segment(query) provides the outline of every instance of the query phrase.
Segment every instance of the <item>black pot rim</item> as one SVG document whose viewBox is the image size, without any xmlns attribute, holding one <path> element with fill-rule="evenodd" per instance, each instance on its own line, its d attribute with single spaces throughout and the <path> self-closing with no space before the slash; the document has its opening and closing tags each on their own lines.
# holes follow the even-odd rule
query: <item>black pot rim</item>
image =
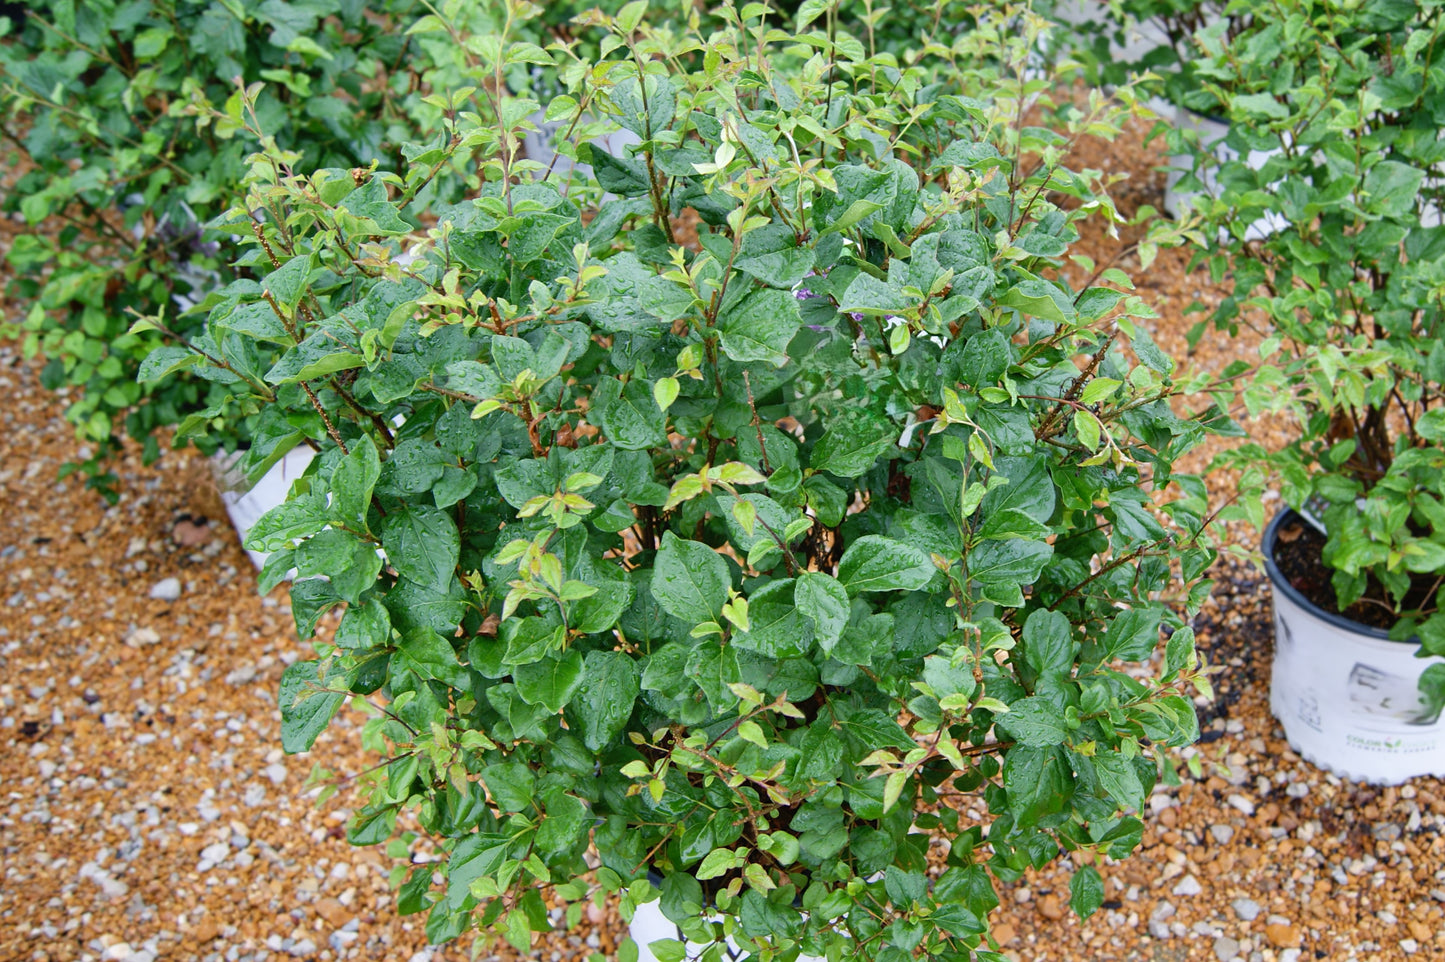
<svg viewBox="0 0 1445 962">
<path fill-rule="evenodd" d="M 1400 641 L 1391 638 L 1386 630 L 1356 622 L 1339 614 L 1325 610 L 1314 603 L 1285 579 L 1277 565 L 1274 555 L 1278 532 L 1283 523 L 1296 520 L 1307 523 L 1295 510 L 1287 507 L 1277 513 L 1266 529 L 1262 546 L 1265 568 L 1273 589 L 1285 595 L 1294 603 L 1316 617 L 1340 629 L 1376 640 L 1419 647 L 1418 637 Z"/>
</svg>

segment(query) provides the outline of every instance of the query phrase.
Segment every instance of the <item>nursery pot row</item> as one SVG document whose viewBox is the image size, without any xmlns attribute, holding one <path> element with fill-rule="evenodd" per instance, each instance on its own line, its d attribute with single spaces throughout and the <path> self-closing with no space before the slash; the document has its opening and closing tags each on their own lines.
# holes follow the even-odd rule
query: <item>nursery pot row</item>
<svg viewBox="0 0 1445 962">
<path fill-rule="evenodd" d="M 1391 641 L 1385 631 L 1356 622 L 1315 605 L 1284 576 L 1276 559 L 1282 532 L 1306 523 L 1295 511 L 1281 511 L 1266 530 L 1262 554 L 1273 591 L 1275 642 L 1270 701 L 1271 709 L 1283 726 L 1290 746 L 1307 760 L 1342 777 L 1378 784 L 1397 784 L 1414 777 L 1445 775 L 1445 724 L 1419 693 L 1419 678 L 1426 668 L 1445 659 L 1417 657 L 1419 640 Z"/>
</svg>

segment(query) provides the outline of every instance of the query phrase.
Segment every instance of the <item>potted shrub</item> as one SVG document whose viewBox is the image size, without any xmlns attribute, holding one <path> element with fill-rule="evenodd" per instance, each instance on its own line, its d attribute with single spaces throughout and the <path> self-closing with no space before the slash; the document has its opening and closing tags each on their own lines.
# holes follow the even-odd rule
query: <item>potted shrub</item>
<svg viewBox="0 0 1445 962">
<path fill-rule="evenodd" d="M 619 157 L 574 144 L 596 181 L 559 184 L 528 161 L 513 169 L 492 151 L 525 135 L 536 103 L 504 103 L 500 127 L 459 118 L 450 138 L 397 173 L 294 169 L 283 157 L 257 157 L 243 210 L 268 210 L 248 260 L 260 280 L 222 292 L 207 322 L 208 370 L 255 419 L 282 416 L 320 448 L 289 501 L 260 520 L 251 544 L 273 552 L 262 580 L 295 566 L 292 606 L 303 639 L 328 609 L 345 609 L 313 659 L 288 668 L 280 691 L 284 748 L 306 751 L 347 699 L 371 712 L 366 741 L 382 750 L 348 834 L 359 845 L 391 840 L 402 817 L 434 839 L 446 862 L 396 868 L 401 912 L 428 912 L 427 935 L 439 942 L 478 929 L 526 951 L 556 905 L 575 921 L 585 900 L 619 892 L 626 918 L 651 901 L 679 929 L 649 952 L 674 962 L 701 945 L 814 957 L 1002 959 L 987 936 L 996 883 L 1078 851 L 1071 903 L 1087 915 L 1105 898 L 1097 863 L 1133 850 L 1150 787 L 1174 773 L 1162 751 L 1195 739 L 1194 693 L 1208 691 L 1186 622 L 1208 591 L 1205 489 L 1173 466 L 1216 419 L 1177 416 L 1172 365 L 1147 336 L 1148 311 L 1121 270 L 1069 254 L 1082 218 L 1118 219 L 1100 174 L 1067 164 L 1081 136 L 1115 133 L 1136 107 L 1128 87 L 1117 100 L 1052 103 L 1053 78 L 1020 79 L 1043 21 L 996 19 L 909 63 L 868 51 L 842 28 L 771 32 L 756 14 L 707 36 L 651 30 L 636 3 L 606 21 L 600 63 L 558 64 L 574 84 L 549 113 L 590 114 L 632 130 L 640 143 Z M 406 268 L 392 259 L 431 171 L 475 146 L 485 159 L 475 199 L 429 210 L 429 243 Z M 497 42 L 498 71 L 539 56 L 533 47 Z M 265 302 L 270 321 L 235 324 L 238 305 Z M 681 244 L 677 217 L 695 211 L 697 243 Z M 1142 247 L 1178 240 L 1161 221 Z"/>
<path fill-rule="evenodd" d="M 1199 205 L 1208 225 L 1219 228 L 1207 261 L 1217 277 L 1232 270 L 1236 290 L 1214 314 L 1214 324 L 1233 333 L 1248 325 L 1261 333 L 1264 366 L 1242 394 L 1252 413 L 1276 412 L 1291 418 L 1296 433 L 1280 451 L 1249 444 L 1227 462 L 1273 480 L 1291 511 L 1278 515 L 1265 536 L 1265 559 L 1274 588 L 1278 634 L 1272 703 L 1295 747 L 1324 767 L 1372 781 L 1393 782 L 1419 774 L 1445 774 L 1445 731 L 1437 718 L 1445 690 L 1445 617 L 1439 595 L 1445 571 L 1445 517 L 1440 511 L 1445 462 L 1445 414 L 1442 410 L 1445 234 L 1430 212 L 1438 209 L 1445 87 L 1437 41 L 1445 38 L 1445 6 L 1436 1 L 1390 8 L 1360 6 L 1347 10 L 1309 0 L 1292 0 L 1226 44 L 1215 29 L 1199 34 L 1207 58 L 1196 62 L 1196 76 L 1233 122 L 1230 139 L 1236 151 L 1275 150 L 1262 171 L 1233 160 L 1218 166 L 1219 195 Z M 1289 225 L 1267 238 L 1250 239 L 1241 227 L 1268 214 Z"/>
<path fill-rule="evenodd" d="M 215 408 L 226 392 L 196 377 L 136 378 L 161 337 L 154 332 L 128 333 L 131 313 L 153 314 L 167 306 L 169 327 L 184 336 L 198 331 L 204 314 L 185 311 L 227 280 L 237 251 L 231 232 L 207 235 L 202 226 L 234 203 L 248 154 L 256 148 L 238 114 L 236 78 L 270 81 L 253 103 L 260 119 L 310 166 L 363 166 L 382 156 L 400 162 L 396 141 L 422 139 L 439 122 L 441 110 L 421 102 L 420 76 L 433 62 L 419 54 L 429 47 L 406 33 L 414 3 L 237 4 L 158 1 L 138 3 L 30 4 L 27 16 L 0 21 L 10 35 L 0 46 L 0 132 L 7 160 L 23 170 L 3 201 L 4 212 L 21 216 L 29 231 L 16 237 L 7 255 L 16 273 L 6 293 L 25 308 L 0 324 L 0 335 L 20 339 L 27 355 L 44 357 L 43 384 L 76 392 L 67 413 L 90 452 L 77 465 L 93 487 L 116 497 L 111 461 L 126 435 L 142 444 L 148 462 L 161 453 L 155 430 L 196 418 L 212 425 L 208 433 L 191 432 L 206 452 L 246 445 L 243 422 L 219 418 Z M 167 369 L 152 360 L 147 376 Z"/>
<path fill-rule="evenodd" d="M 1214 175 L 1218 164 L 1244 159 L 1249 168 L 1261 170 L 1273 152 L 1267 149 L 1239 153 L 1229 140 L 1229 122 L 1210 95 L 1201 89 L 1192 65 L 1199 54 L 1195 33 L 1207 27 L 1226 44 L 1253 23 L 1254 7 L 1201 0 L 1125 0 L 1108 4 L 1102 0 L 1069 0 L 1053 5 L 1052 16 L 1070 27 L 1070 43 L 1086 66 L 1085 74 L 1092 83 L 1108 86 L 1136 78 L 1154 95 L 1149 103 L 1167 126 L 1158 128 L 1170 153 L 1161 209 L 1173 219 L 1185 217 L 1196 195 L 1218 193 Z M 1268 214 L 1246 227 L 1250 240 L 1263 237 L 1283 224 L 1277 215 Z"/>
</svg>

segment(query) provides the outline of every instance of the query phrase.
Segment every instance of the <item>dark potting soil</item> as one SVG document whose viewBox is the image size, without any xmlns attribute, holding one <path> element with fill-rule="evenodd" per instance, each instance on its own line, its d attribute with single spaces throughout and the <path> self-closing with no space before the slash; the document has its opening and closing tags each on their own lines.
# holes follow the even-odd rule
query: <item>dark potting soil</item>
<svg viewBox="0 0 1445 962">
<path fill-rule="evenodd" d="M 1331 580 L 1334 571 L 1321 561 L 1326 539 L 1316 528 L 1296 517 L 1281 524 L 1277 532 L 1274 550 L 1274 559 L 1283 577 L 1312 603 L 1325 611 L 1367 626 L 1388 630 L 1398 621 L 1391 604 L 1370 599 L 1382 599 L 1387 595 L 1382 587 L 1372 579 L 1364 597 L 1343 611 L 1338 607 L 1336 593 Z"/>
</svg>

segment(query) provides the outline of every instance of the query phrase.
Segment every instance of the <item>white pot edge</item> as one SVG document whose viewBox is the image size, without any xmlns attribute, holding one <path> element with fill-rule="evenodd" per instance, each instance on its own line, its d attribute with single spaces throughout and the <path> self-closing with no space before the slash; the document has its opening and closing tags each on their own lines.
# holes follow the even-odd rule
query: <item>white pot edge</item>
<svg viewBox="0 0 1445 962">
<path fill-rule="evenodd" d="M 248 533 L 257 520 L 268 511 L 284 502 L 293 482 L 302 475 L 315 455 L 308 445 L 299 445 L 289 451 L 271 467 L 259 481 L 248 489 L 228 488 L 224 482 L 220 484 L 222 502 L 243 546 Z M 238 453 L 219 453 L 212 458 L 219 480 L 234 473 L 234 466 L 239 457 Z M 265 565 L 267 553 L 245 549 L 258 570 Z"/>
</svg>

